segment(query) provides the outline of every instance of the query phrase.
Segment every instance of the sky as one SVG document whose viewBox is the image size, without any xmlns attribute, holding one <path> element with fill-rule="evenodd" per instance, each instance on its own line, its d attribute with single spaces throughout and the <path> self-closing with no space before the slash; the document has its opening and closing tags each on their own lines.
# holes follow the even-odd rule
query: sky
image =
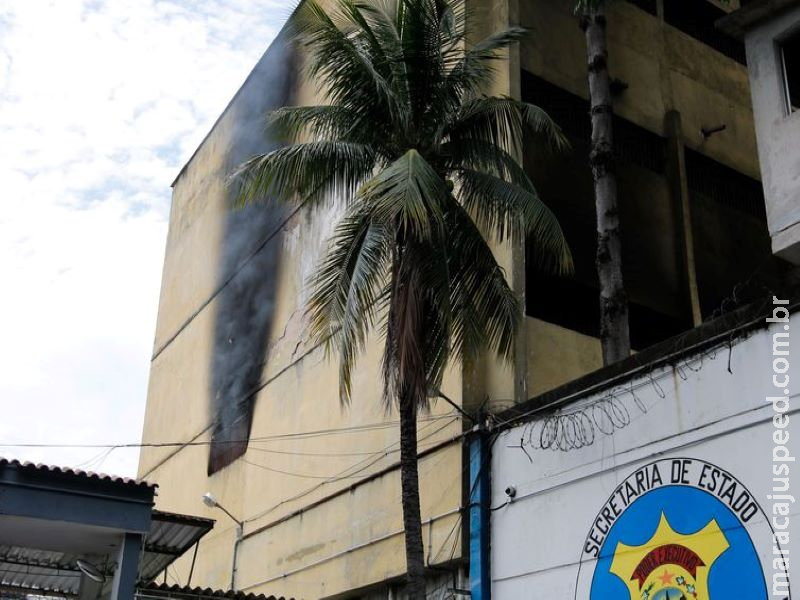
<svg viewBox="0 0 800 600">
<path fill-rule="evenodd" d="M 0 408 L 0 456 L 131 476 L 136 472 L 138 449 L 75 448 L 70 445 L 138 443 L 141 435 L 170 203 L 171 183 L 288 17 L 293 0 L 0 0 Z M 56 447 L 22 447 L 23 443 Z"/>
</svg>

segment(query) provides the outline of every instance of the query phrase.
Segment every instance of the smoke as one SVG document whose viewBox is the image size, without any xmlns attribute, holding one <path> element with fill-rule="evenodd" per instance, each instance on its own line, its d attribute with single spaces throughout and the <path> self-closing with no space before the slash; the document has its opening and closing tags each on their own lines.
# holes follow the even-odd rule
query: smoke
<svg viewBox="0 0 800 600">
<path fill-rule="evenodd" d="M 281 226 L 288 212 L 285 206 L 267 201 L 226 213 L 219 273 L 220 284 L 226 283 L 217 300 L 213 355 L 211 369 L 211 417 L 214 424 L 208 469 L 209 475 L 229 464 L 246 451 L 254 405 L 254 390 L 259 384 L 263 366 L 268 359 L 268 341 L 273 322 L 283 234 Z M 224 119 L 232 121 L 230 146 L 226 160 L 229 173 L 251 156 L 275 149 L 280 145 L 265 132 L 265 115 L 269 110 L 289 103 L 293 87 L 293 52 L 285 39 L 279 36 L 260 60 L 232 102 Z M 229 186 L 229 196 L 233 195 L 233 186 Z"/>
</svg>

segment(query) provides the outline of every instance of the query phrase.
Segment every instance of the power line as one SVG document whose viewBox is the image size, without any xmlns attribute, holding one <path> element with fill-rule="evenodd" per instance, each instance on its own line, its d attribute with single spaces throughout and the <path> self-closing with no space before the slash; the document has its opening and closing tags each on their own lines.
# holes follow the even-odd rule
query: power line
<svg viewBox="0 0 800 600">
<path fill-rule="evenodd" d="M 194 446 L 207 446 L 218 444 L 253 443 L 302 439 L 310 439 L 334 435 L 366 432 L 396 427 L 400 420 L 393 420 L 347 427 L 333 428 L 256 437 L 238 440 L 207 440 L 164 442 L 112 444 L 79 444 L 57 443 L 0 443 L 0 447 L 13 448 L 61 448 L 70 449 L 74 448 L 83 449 L 91 448 L 104 449 L 148 448 Z M 430 422 L 459 417 L 453 413 L 442 414 L 418 418 L 423 422 Z M 308 455 L 304 453 L 292 453 L 300 455 Z"/>
<path fill-rule="evenodd" d="M 353 476 L 322 475 L 304 474 L 288 471 L 281 470 L 271 466 L 258 463 L 242 458 L 245 464 L 271 472 L 301 478 L 311 479 L 332 480 L 338 478 L 337 480 L 352 479 L 359 479 L 359 477 Z M 354 453 L 343 453 L 338 456 L 365 456 L 382 458 L 399 452 L 399 449 L 386 449 L 372 452 Z M 299 456 L 334 456 L 331 454 L 320 454 L 298 453 Z M 453 423 L 455 419 L 447 423 L 440 429 L 437 432 Z M 285 452 L 281 454 L 291 454 L 293 453 Z M 396 445 L 396 442 L 391 445 Z"/>
<path fill-rule="evenodd" d="M 245 522 L 251 522 L 260 519 L 283 505 L 300 499 L 310 494 L 324 486 L 346 479 L 349 479 L 358 474 L 362 473 L 374 465 L 385 457 L 393 447 L 399 444 L 399 439 L 388 446 L 382 451 L 377 453 L 371 458 L 369 457 L 356 463 L 341 471 L 332 478 L 321 482 L 310 487 L 290 497 L 284 499 L 272 506 L 253 515 L 242 520 Z M 458 417 L 453 415 L 448 415 L 451 419 L 441 427 L 424 436 L 419 438 L 419 441 L 423 441 L 435 435 L 457 421 Z M 434 423 L 430 422 L 420 428 L 420 432 Z"/>
<path fill-rule="evenodd" d="M 240 262 L 226 278 L 198 307 L 179 327 L 153 354 L 151 358 L 151 362 L 156 360 L 161 353 L 177 339 L 177 338 L 194 320 L 236 277 L 252 259 L 258 255 L 276 235 L 278 235 L 289 222 L 305 205 L 314 194 L 311 194 L 298 205 L 271 233 L 267 235 L 255 249 Z"/>
</svg>

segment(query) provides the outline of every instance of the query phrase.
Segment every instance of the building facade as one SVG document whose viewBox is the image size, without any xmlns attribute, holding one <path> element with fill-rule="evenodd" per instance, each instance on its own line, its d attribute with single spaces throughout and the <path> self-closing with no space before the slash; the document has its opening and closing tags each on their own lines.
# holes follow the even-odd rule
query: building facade
<svg viewBox="0 0 800 600">
<path fill-rule="evenodd" d="M 795 556 L 800 552 L 793 478 L 795 474 L 797 395 L 788 385 L 800 374 L 790 355 L 790 335 L 800 323 L 796 302 L 784 301 L 730 314 L 723 325 L 704 326 L 679 340 L 646 350 L 646 363 L 635 359 L 572 383 L 571 389 L 518 406 L 512 414 L 497 416 L 502 425 L 492 445 L 491 579 L 494 598 L 545 597 L 580 600 L 663 598 L 790 598 L 800 567 Z M 559 408 L 542 412 L 543 404 L 555 402 Z"/>
<path fill-rule="evenodd" d="M 143 442 L 168 446 L 143 448 L 138 475 L 160 482 L 159 507 L 180 512 L 199 512 L 203 494 L 210 491 L 234 517 L 200 542 L 194 573 L 198 585 L 227 587 L 233 573 L 234 587 L 245 592 L 271 591 L 298 598 L 392 597 L 401 587 L 404 564 L 396 415 L 385 415 L 380 403 L 380 339 L 374 339 L 358 364 L 351 407 L 339 407 L 336 364 L 309 340 L 304 321 L 305 286 L 336 220 L 335 208 L 323 215 L 267 205 L 231 211 L 228 176 L 244 159 L 275 146 L 263 133 L 263 113 L 278 105 L 319 103 L 316 85 L 302 78 L 303 56 L 278 37 L 175 181 L 143 438 Z M 789 263 L 772 256 L 761 185 L 744 46 L 713 27 L 735 5 L 710 1 L 621 0 L 608 4 L 609 64 L 614 80 L 624 274 L 630 299 L 632 340 L 637 353 L 785 285 L 792 277 Z M 441 391 L 467 414 L 500 413 L 600 368 L 593 198 L 587 155 L 589 134 L 585 42 L 569 2 L 558 0 L 472 0 L 477 36 L 515 23 L 528 27 L 531 35 L 498 66 L 494 91 L 542 105 L 565 130 L 573 150 L 556 156 L 544 153 L 532 138 L 522 159 L 542 197 L 558 216 L 575 256 L 575 276 L 558 278 L 539 273 L 524 246 L 502 245 L 494 249 L 515 290 L 525 298 L 526 316 L 513 365 L 486 359 L 452 366 Z M 470 558 L 470 455 L 464 436 L 475 424 L 440 399 L 419 421 L 421 498 L 426 559 L 435 598 L 467 588 Z M 186 557 L 169 574 L 182 585 L 190 567 Z"/>
<path fill-rule="evenodd" d="M 800 153 L 797 148 L 797 141 L 800 136 L 800 1 L 753 0 L 721 21 L 720 28 L 746 44 L 760 161 L 767 204 L 767 213 L 774 252 L 796 263 L 800 263 L 800 166 Z"/>
</svg>

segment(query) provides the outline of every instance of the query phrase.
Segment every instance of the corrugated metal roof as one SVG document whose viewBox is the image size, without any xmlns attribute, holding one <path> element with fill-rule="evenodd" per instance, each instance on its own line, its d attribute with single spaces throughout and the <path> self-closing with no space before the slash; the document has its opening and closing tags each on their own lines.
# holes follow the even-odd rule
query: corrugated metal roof
<svg viewBox="0 0 800 600">
<path fill-rule="evenodd" d="M 59 552 L 0 545 L 0 586 L 27 590 L 46 591 L 63 594 L 77 594 L 81 574 L 76 565 L 77 556 Z"/>
<path fill-rule="evenodd" d="M 116 476 L 107 474 L 83 471 L 82 470 L 28 462 L 23 462 L 13 459 L 0 458 L 0 468 L 8 466 L 25 470 L 53 474 L 58 474 L 117 484 L 140 487 L 156 488 L 157 485 L 143 480 Z"/>
<path fill-rule="evenodd" d="M 152 584 L 141 586 L 137 589 L 137 597 L 144 599 L 148 598 L 159 599 L 173 598 L 177 600 L 201 600 L 205 599 L 212 600 L 222 599 L 239 600 L 295 600 L 281 596 L 248 593 L 230 590 L 228 591 L 205 589 L 199 587 L 191 588 L 187 586 L 160 584 Z"/>
<path fill-rule="evenodd" d="M 145 541 L 145 549 L 139 564 L 140 581 L 150 582 L 170 564 L 191 547 L 213 528 L 215 521 L 210 519 L 153 510 L 150 530 Z"/>
<path fill-rule="evenodd" d="M 77 559 L 87 557 L 60 552 L 14 546 L 0 545 L 0 587 L 68 595 L 78 594 L 81 573 L 77 566 Z M 145 547 L 140 560 L 139 571 L 139 580 L 148 583 L 213 528 L 214 520 L 153 510 L 150 529 L 145 539 Z M 115 556 L 99 561 L 96 556 L 88 560 L 111 578 L 113 574 Z"/>
</svg>

